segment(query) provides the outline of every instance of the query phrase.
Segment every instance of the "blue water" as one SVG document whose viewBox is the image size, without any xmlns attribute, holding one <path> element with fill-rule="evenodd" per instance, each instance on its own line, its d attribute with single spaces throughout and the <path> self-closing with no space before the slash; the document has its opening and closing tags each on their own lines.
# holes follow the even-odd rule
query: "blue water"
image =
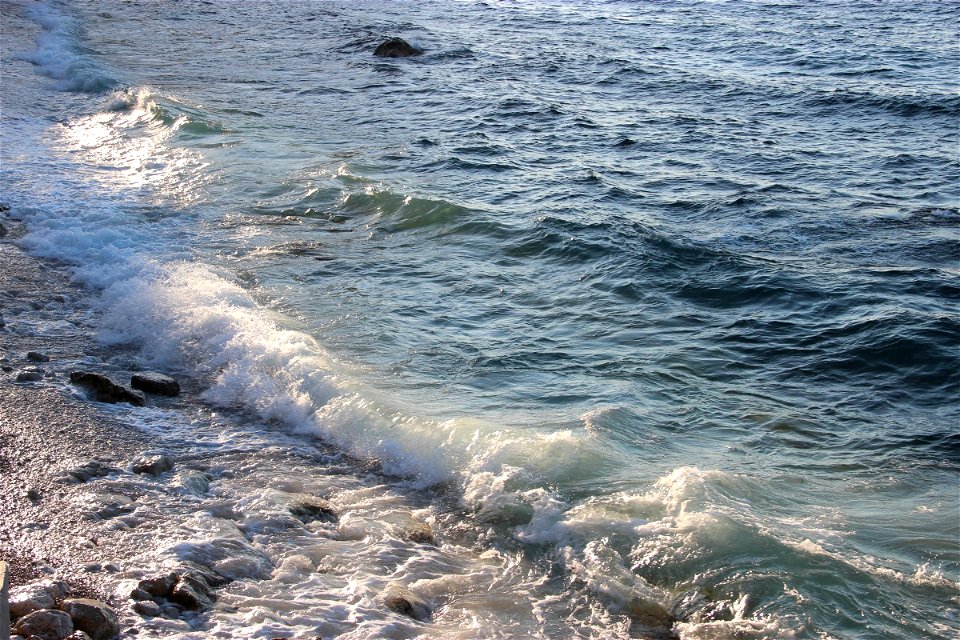
<svg viewBox="0 0 960 640">
<path fill-rule="evenodd" d="M 5 32 L 22 33 L 22 48 L 4 52 L 3 198 L 32 225 L 24 245 L 33 252 L 70 261 L 103 307 L 102 341 L 138 344 L 144 361 L 197 375 L 212 405 L 239 407 L 379 464 L 386 479 L 439 495 L 434 506 L 441 531 L 466 526 L 475 549 L 515 550 L 538 579 L 561 582 L 566 623 L 493 615 L 488 632 L 518 637 L 654 637 L 949 638 L 958 633 L 960 385 L 960 163 L 958 151 L 960 9 L 950 3 L 591 3 L 423 2 L 81 3 L 4 6 Z M 377 59 L 370 52 L 389 36 L 403 36 L 426 51 L 413 59 Z M 527 583 L 514 597 L 537 599 Z"/>
</svg>

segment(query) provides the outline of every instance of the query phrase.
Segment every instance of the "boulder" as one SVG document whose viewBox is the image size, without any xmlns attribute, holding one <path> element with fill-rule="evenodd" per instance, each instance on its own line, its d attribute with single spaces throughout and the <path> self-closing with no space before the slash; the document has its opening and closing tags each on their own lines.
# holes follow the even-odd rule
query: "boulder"
<svg viewBox="0 0 960 640">
<path fill-rule="evenodd" d="M 391 38 L 380 44 L 374 51 L 374 55 L 380 57 L 388 57 L 392 58 L 417 56 L 424 52 L 420 49 L 414 47 L 404 40 L 400 38 Z"/>
<path fill-rule="evenodd" d="M 133 462 L 132 467 L 133 472 L 139 474 L 147 473 L 153 475 L 158 475 L 173 468 L 173 463 L 170 458 L 164 455 L 142 455 Z"/>
<path fill-rule="evenodd" d="M 92 640 L 111 640 L 120 634 L 120 626 L 116 613 L 106 604 L 96 600 L 84 598 L 65 599 L 59 608 L 68 614 L 72 620 L 75 628 L 88 634 Z"/>
<path fill-rule="evenodd" d="M 131 378 L 131 387 L 148 393 L 172 397 L 180 394 L 180 387 L 177 381 L 173 378 L 159 373 L 151 372 L 135 373 Z"/>
<path fill-rule="evenodd" d="M 27 359 L 31 361 L 38 362 L 49 362 L 50 360 L 49 356 L 40 352 L 34 351 L 29 351 L 27 354 Z"/>
<path fill-rule="evenodd" d="M 10 617 L 15 620 L 35 611 L 54 608 L 55 599 L 51 589 L 40 584 L 35 584 L 11 588 L 9 596 Z"/>
<path fill-rule="evenodd" d="M 292 504 L 289 508 L 291 514 L 300 520 L 305 523 L 318 520 L 324 522 L 337 522 L 339 518 L 338 514 L 334 507 L 327 501 L 323 499 L 315 497 L 307 497 Z"/>
<path fill-rule="evenodd" d="M 184 492 L 191 494 L 198 497 L 202 496 L 208 492 L 210 480 L 208 476 L 200 471 L 190 469 L 190 470 L 181 471 L 179 479 L 179 483 Z"/>
<path fill-rule="evenodd" d="M 419 621 L 429 621 L 432 611 L 426 602 L 403 585 L 398 583 L 391 583 L 387 587 L 383 595 L 384 604 L 393 611 Z"/>
<path fill-rule="evenodd" d="M 70 615 L 62 611 L 51 609 L 42 609 L 33 612 L 19 619 L 14 627 L 17 634 L 28 638 L 35 636 L 43 640 L 60 640 L 73 633 L 74 627 Z"/>
<path fill-rule="evenodd" d="M 125 402 L 135 406 L 142 406 L 146 403 L 144 396 L 141 392 L 132 390 L 114 383 L 107 377 L 101 374 L 77 371 L 70 374 L 70 379 L 72 383 L 86 390 L 93 400 L 101 402 L 112 403 Z"/>
</svg>

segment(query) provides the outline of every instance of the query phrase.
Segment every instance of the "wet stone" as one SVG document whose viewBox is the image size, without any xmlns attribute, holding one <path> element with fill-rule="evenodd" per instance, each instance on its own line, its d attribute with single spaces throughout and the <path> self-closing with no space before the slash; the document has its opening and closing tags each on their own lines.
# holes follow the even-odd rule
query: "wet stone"
<svg viewBox="0 0 960 640">
<path fill-rule="evenodd" d="M 101 374 L 87 372 L 75 371 L 70 374 L 70 379 L 72 383 L 86 391 L 93 400 L 112 404 L 124 402 L 136 406 L 142 406 L 146 403 L 144 396 L 141 392 L 132 390 L 114 383 L 107 377 Z"/>
<path fill-rule="evenodd" d="M 92 640 L 90 635 L 83 631 L 76 630 L 70 635 L 63 639 L 65 640 Z"/>
<path fill-rule="evenodd" d="M 148 393 L 172 397 L 180 394 L 180 387 L 178 382 L 172 377 L 162 374 L 154 372 L 144 372 L 135 374 L 131 377 L 131 387 Z"/>
<path fill-rule="evenodd" d="M 330 522 L 337 522 L 339 519 L 339 515 L 333 506 L 327 501 L 323 499 L 315 497 L 309 497 L 298 501 L 292 504 L 289 509 L 290 513 L 304 523 L 313 521 Z"/>
<path fill-rule="evenodd" d="M 49 362 L 50 360 L 49 356 L 40 352 L 34 351 L 29 351 L 26 356 L 28 360 L 35 362 Z"/>
<path fill-rule="evenodd" d="M 33 612 L 19 619 L 14 628 L 17 634 L 27 637 L 35 636 L 42 640 L 60 640 L 73 633 L 74 629 L 71 617 L 66 612 L 50 609 L 42 609 Z"/>
<path fill-rule="evenodd" d="M 142 455 L 133 462 L 132 467 L 133 472 L 139 474 L 145 474 L 158 475 L 173 468 L 173 463 L 170 458 L 164 455 Z"/>
<path fill-rule="evenodd" d="M 119 634 L 120 628 L 117 616 L 113 610 L 104 603 L 96 600 L 84 598 L 66 599 L 59 608 L 68 614 L 72 620 L 74 627 L 89 634 L 92 640 L 110 640 Z"/>
<path fill-rule="evenodd" d="M 16 382 L 34 382 L 41 381 L 44 376 L 42 371 L 32 370 L 26 370 L 21 372 L 17 375 Z"/>
<path fill-rule="evenodd" d="M 93 460 L 81 466 L 64 472 L 66 481 L 84 483 L 96 478 L 103 477 L 120 471 L 118 469 L 98 460 Z"/>
<path fill-rule="evenodd" d="M 191 574 L 185 574 L 180 577 L 170 594 L 170 600 L 190 610 L 202 610 L 211 607 L 215 598 L 211 588 L 202 577 Z"/>
<path fill-rule="evenodd" d="M 142 616 L 147 617 L 156 617 L 161 615 L 161 609 L 158 604 L 150 600 L 142 600 L 135 603 L 132 607 L 133 611 Z"/>
<path fill-rule="evenodd" d="M 408 57 L 420 55 L 423 51 L 411 45 L 401 38 L 390 38 L 378 46 L 374 51 L 374 55 L 380 57 Z"/>
<path fill-rule="evenodd" d="M 397 583 L 391 583 L 386 589 L 383 596 L 384 604 L 391 610 L 398 613 L 419 621 L 426 621 L 430 619 L 432 611 L 428 604 L 421 598 L 415 594 L 406 587 Z"/>
<path fill-rule="evenodd" d="M 9 599 L 10 614 L 12 619 L 18 619 L 34 611 L 53 608 L 55 599 L 50 589 L 38 584 L 15 587 L 10 590 Z"/>
<path fill-rule="evenodd" d="M 400 535 L 404 539 L 417 544 L 426 544 L 436 546 L 437 542 L 435 537 L 430 527 L 425 523 L 419 522 L 415 522 L 401 531 Z"/>
<path fill-rule="evenodd" d="M 135 591 L 141 591 L 153 597 L 168 597 L 177 580 L 177 575 L 172 573 L 166 575 L 150 577 L 139 581 Z M 138 598 L 132 594 L 130 595 L 135 599 L 147 599 L 145 598 Z"/>
</svg>

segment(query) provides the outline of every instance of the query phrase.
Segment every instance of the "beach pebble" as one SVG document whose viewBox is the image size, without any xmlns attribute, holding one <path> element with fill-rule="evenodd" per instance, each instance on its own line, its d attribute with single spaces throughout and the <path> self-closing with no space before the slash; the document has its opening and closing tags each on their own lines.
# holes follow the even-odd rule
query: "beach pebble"
<svg viewBox="0 0 960 640">
<path fill-rule="evenodd" d="M 177 396 L 180 392 L 180 387 L 178 382 L 173 378 L 163 374 L 152 372 L 135 373 L 131 378 L 131 387 L 149 393 L 167 396 Z"/>
<path fill-rule="evenodd" d="M 110 640 L 119 634 L 120 626 L 116 613 L 106 604 L 96 600 L 84 598 L 65 599 L 59 608 L 68 614 L 72 620 L 75 628 L 85 632 L 94 640 Z"/>
<path fill-rule="evenodd" d="M 64 612 L 52 609 L 42 609 L 33 612 L 19 619 L 14 628 L 17 634 L 27 637 L 36 636 L 43 640 L 60 640 L 73 633 L 74 628 L 71 616 Z"/>
<path fill-rule="evenodd" d="M 383 595 L 384 604 L 391 610 L 419 621 L 428 621 L 432 613 L 431 609 L 426 602 L 403 585 L 398 583 L 391 583 L 386 588 Z"/>
<path fill-rule="evenodd" d="M 133 472 L 139 474 L 145 474 L 158 475 L 173 468 L 173 463 L 170 458 L 164 455 L 152 455 L 148 454 L 139 456 L 133 463 L 132 468 Z"/>
</svg>

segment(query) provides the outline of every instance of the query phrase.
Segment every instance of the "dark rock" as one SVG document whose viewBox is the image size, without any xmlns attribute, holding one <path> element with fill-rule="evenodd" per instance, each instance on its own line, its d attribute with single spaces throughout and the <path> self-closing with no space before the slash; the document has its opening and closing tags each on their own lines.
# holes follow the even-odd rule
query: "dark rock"
<svg viewBox="0 0 960 640">
<path fill-rule="evenodd" d="M 42 496 L 38 490 L 32 488 L 27 490 L 26 495 L 27 499 L 34 503 L 38 503 L 41 500 Z"/>
<path fill-rule="evenodd" d="M 77 630 L 70 635 L 63 639 L 65 640 L 92 640 L 91 636 L 85 632 Z"/>
<path fill-rule="evenodd" d="M 203 610 L 212 606 L 215 597 L 209 584 L 199 575 L 188 573 L 180 576 L 170 594 L 170 600 L 190 610 Z"/>
<path fill-rule="evenodd" d="M 146 403 L 143 394 L 114 383 L 104 375 L 94 373 L 77 371 L 70 374 L 71 382 L 87 391 L 93 399 L 100 402 L 113 403 L 126 402 L 135 406 L 142 406 Z"/>
<path fill-rule="evenodd" d="M 2 365 L 0 368 L 3 372 L 10 373 L 14 371 L 14 367 L 13 367 L 9 365 Z M 1 323 L 0 324 L 0 328 L 1 327 L 5 326 Z"/>
<path fill-rule="evenodd" d="M 33 612 L 19 619 L 14 628 L 17 633 L 25 637 L 36 636 L 43 640 L 60 640 L 70 634 L 75 630 L 70 616 L 65 612 L 52 609 L 42 609 Z"/>
<path fill-rule="evenodd" d="M 0 222 L 0 237 L 2 237 L 6 236 L 8 232 L 4 224 Z"/>
<path fill-rule="evenodd" d="M 116 613 L 104 603 L 96 600 L 84 598 L 65 599 L 60 606 L 61 610 L 69 614 L 75 628 L 85 632 L 94 640 L 110 640 L 120 634 L 120 626 Z"/>
<path fill-rule="evenodd" d="M 292 504 L 289 510 L 291 514 L 300 520 L 305 523 L 318 520 L 324 522 L 337 522 L 339 518 L 338 514 L 332 505 L 327 501 L 323 499 L 315 497 L 309 497 Z"/>
<path fill-rule="evenodd" d="M 32 351 L 27 352 L 27 359 L 36 362 L 49 362 L 50 360 L 49 356 L 40 352 Z"/>
<path fill-rule="evenodd" d="M 180 387 L 177 381 L 173 378 L 160 373 L 148 372 L 134 374 L 131 379 L 131 387 L 149 393 L 167 396 L 177 396 L 180 392 Z"/>
<path fill-rule="evenodd" d="M 168 597 L 178 578 L 177 574 L 171 573 L 166 575 L 151 577 L 138 581 L 137 589 L 155 597 Z"/>
<path fill-rule="evenodd" d="M 374 51 L 373 55 L 381 57 L 392 57 L 390 58 L 417 56 L 424 52 L 420 49 L 414 47 L 404 40 L 400 38 L 391 38 L 378 46 Z"/>
<path fill-rule="evenodd" d="M 17 375 L 16 382 L 35 382 L 39 381 L 43 379 L 43 372 L 34 370 L 26 370 L 21 372 Z"/>
<path fill-rule="evenodd" d="M 93 460 L 83 465 L 65 472 L 65 478 L 67 482 L 76 483 L 85 483 L 95 478 L 107 476 L 120 470 L 116 468 L 97 460 Z"/>
<path fill-rule="evenodd" d="M 419 621 L 425 621 L 429 620 L 432 612 L 428 604 L 422 599 L 411 591 L 406 587 L 398 583 L 392 583 L 387 586 L 383 597 L 385 605 L 391 610 Z"/>
<path fill-rule="evenodd" d="M 173 462 L 166 455 L 142 455 L 133 462 L 132 467 L 133 472 L 139 474 L 147 473 L 153 475 L 158 475 L 173 468 Z"/>
<path fill-rule="evenodd" d="M 53 608 L 55 600 L 54 596 L 50 589 L 41 584 L 34 584 L 11 588 L 9 595 L 9 605 L 11 618 L 15 620 L 34 611 Z"/>
<path fill-rule="evenodd" d="M 158 617 L 161 613 L 160 605 L 150 600 L 143 600 L 135 603 L 132 608 L 138 614 L 145 617 Z"/>
</svg>

